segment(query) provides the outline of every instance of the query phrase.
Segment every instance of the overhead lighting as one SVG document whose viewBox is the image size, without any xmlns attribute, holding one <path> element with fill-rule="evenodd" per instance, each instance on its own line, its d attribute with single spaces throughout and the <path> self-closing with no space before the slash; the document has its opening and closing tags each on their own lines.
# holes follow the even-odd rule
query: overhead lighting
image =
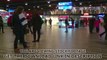
<svg viewBox="0 0 107 60">
<path fill-rule="evenodd" d="M 32 9 L 27 9 L 30 10 Z"/>
<path fill-rule="evenodd" d="M 51 7 L 51 5 L 48 6 Z"/>
<path fill-rule="evenodd" d="M 79 17 L 86 18 L 90 18 L 94 16 L 81 16 Z"/>
<path fill-rule="evenodd" d="M 81 5 L 82 5 L 82 2 L 78 3 Z"/>
<path fill-rule="evenodd" d="M 40 8 L 40 6 L 37 6 L 37 8 Z"/>
<path fill-rule="evenodd" d="M 91 6 L 93 5 L 88 5 Z"/>
<path fill-rule="evenodd" d="M 29 14 L 26 15 L 29 16 Z"/>
<path fill-rule="evenodd" d="M 47 1 L 47 3 L 50 3 L 50 1 Z"/>
<path fill-rule="evenodd" d="M 35 6 L 32 7 L 35 8 Z"/>
<path fill-rule="evenodd" d="M 41 9 L 43 9 L 42 7 Z"/>
<path fill-rule="evenodd" d="M 28 3 L 25 3 L 25 5 L 28 5 Z"/>
<path fill-rule="evenodd" d="M 9 1 L 11 0 L 6 0 Z"/>
<path fill-rule="evenodd" d="M 79 0 L 74 0 L 77 1 Z"/>
</svg>

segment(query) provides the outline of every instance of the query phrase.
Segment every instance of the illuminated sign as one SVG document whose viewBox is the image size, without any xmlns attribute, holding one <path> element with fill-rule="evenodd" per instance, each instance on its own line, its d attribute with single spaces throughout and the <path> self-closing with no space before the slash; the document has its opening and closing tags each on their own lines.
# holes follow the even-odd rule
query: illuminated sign
<svg viewBox="0 0 107 60">
<path fill-rule="evenodd" d="M 98 14 L 99 19 L 100 18 L 102 18 L 106 15 L 102 14 Z"/>
<path fill-rule="evenodd" d="M 66 6 L 64 5 L 68 6 L 72 5 L 72 2 L 59 2 L 58 5 L 61 6 Z"/>
<path fill-rule="evenodd" d="M 72 9 L 72 2 L 59 2 L 58 5 L 58 9 L 63 10 Z"/>
</svg>

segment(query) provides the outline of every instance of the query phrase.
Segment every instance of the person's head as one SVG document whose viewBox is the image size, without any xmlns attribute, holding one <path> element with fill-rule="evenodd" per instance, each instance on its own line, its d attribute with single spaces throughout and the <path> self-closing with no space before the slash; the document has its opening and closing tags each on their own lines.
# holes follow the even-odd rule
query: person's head
<svg viewBox="0 0 107 60">
<path fill-rule="evenodd" d="M 32 14 L 34 15 L 38 15 L 38 13 L 36 9 L 33 9 Z"/>
<path fill-rule="evenodd" d="M 24 10 L 25 9 L 21 6 L 20 6 L 16 8 L 14 14 L 19 14 L 23 12 Z"/>
</svg>

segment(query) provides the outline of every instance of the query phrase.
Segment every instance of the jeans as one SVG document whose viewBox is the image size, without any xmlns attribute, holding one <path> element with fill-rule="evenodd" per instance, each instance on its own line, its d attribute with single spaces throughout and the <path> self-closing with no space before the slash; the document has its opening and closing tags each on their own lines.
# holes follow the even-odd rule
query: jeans
<svg viewBox="0 0 107 60">
<path fill-rule="evenodd" d="M 27 48 L 27 46 L 24 39 L 24 33 L 20 31 L 21 32 L 15 32 L 15 36 L 14 45 L 14 49 L 17 49 L 18 47 L 18 40 L 20 40 L 23 45 L 24 48 Z"/>
<path fill-rule="evenodd" d="M 33 33 L 34 41 L 36 41 L 36 36 L 38 35 L 37 41 L 41 40 L 40 39 L 41 32 L 41 28 L 37 29 L 39 28 L 33 28 Z M 36 35 L 36 33 L 37 33 L 37 34 Z"/>
</svg>

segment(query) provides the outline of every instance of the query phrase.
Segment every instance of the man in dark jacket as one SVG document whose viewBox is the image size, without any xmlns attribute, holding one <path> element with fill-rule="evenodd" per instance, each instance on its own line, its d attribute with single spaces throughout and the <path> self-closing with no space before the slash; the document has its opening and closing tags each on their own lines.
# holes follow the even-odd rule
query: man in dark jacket
<svg viewBox="0 0 107 60">
<path fill-rule="evenodd" d="M 0 31 L 1 29 L 3 34 L 4 32 L 3 20 L 1 16 L 0 17 Z"/>
<path fill-rule="evenodd" d="M 38 15 L 34 9 L 33 13 L 31 21 L 32 20 L 33 31 L 33 35 L 34 39 L 33 42 L 39 42 L 41 33 L 41 29 L 43 22 L 43 21 L 39 15 L 39 13 Z M 38 35 L 37 41 L 36 38 L 36 32 Z"/>
<path fill-rule="evenodd" d="M 92 33 L 93 33 L 94 26 L 95 18 L 93 17 L 89 19 L 89 32 Z"/>
</svg>

